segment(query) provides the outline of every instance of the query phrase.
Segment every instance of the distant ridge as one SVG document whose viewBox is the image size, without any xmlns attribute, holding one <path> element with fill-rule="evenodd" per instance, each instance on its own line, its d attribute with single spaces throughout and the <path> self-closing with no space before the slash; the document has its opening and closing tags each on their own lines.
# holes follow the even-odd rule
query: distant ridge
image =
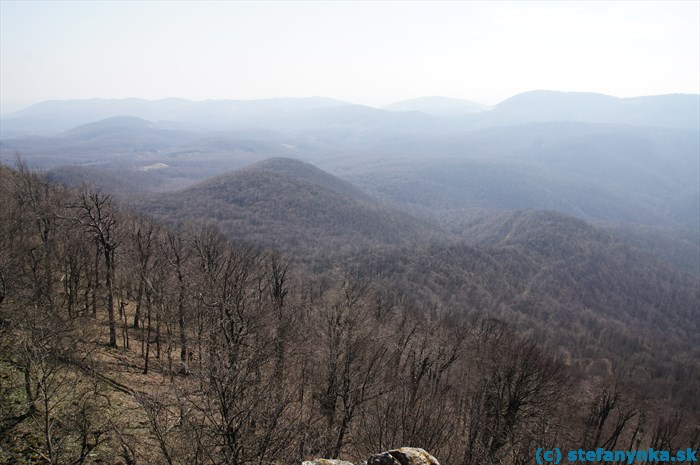
<svg viewBox="0 0 700 465">
<path fill-rule="evenodd" d="M 662 127 L 673 127 L 695 129 L 700 129 L 700 94 L 674 94 L 620 98 L 597 93 L 537 90 L 518 94 L 501 102 L 489 113 L 487 122 L 496 122 L 501 125 L 553 121 L 572 121 L 594 123 L 607 123 Z"/>
<path fill-rule="evenodd" d="M 103 144 L 112 144 L 115 148 L 126 141 L 134 146 L 157 148 L 167 146 L 176 142 L 191 139 L 196 136 L 190 131 L 176 130 L 139 117 L 120 115 L 77 126 L 58 134 L 54 143 L 55 148 L 63 145 L 90 144 L 97 152 L 101 152 L 107 147 Z"/>
<path fill-rule="evenodd" d="M 157 100 L 129 99 L 97 99 L 42 102 L 20 111 L 3 116 L 1 128 L 3 138 L 25 135 L 53 135 L 74 127 L 117 116 L 129 116 L 148 120 L 160 125 L 198 131 L 262 130 L 285 134 L 323 135 L 355 142 L 358 136 L 364 138 L 391 131 L 401 136 L 407 135 L 438 133 L 540 122 L 575 122 L 635 125 L 641 126 L 692 129 L 700 128 L 700 94 L 675 94 L 627 98 L 619 98 L 595 93 L 537 90 L 516 95 L 491 108 L 471 101 L 442 97 L 423 97 L 394 103 L 379 109 L 323 97 L 262 99 L 258 100 L 215 100 L 193 101 L 172 98 Z"/>
<path fill-rule="evenodd" d="M 155 124 L 150 121 L 140 118 L 132 116 L 115 116 L 75 127 L 62 134 L 62 136 L 82 139 L 101 136 L 106 133 L 124 130 L 146 130 L 155 128 Z"/>
<path fill-rule="evenodd" d="M 451 116 L 481 112 L 491 108 L 483 104 L 467 100 L 436 96 L 425 96 L 396 102 L 382 107 L 382 109 L 392 111 L 419 111 L 428 114 L 438 116 Z"/>
<path fill-rule="evenodd" d="M 96 121 L 119 116 L 131 116 L 156 122 L 165 121 L 173 121 L 197 123 L 208 129 L 213 125 L 234 119 L 253 118 L 272 113 L 286 113 L 348 104 L 342 101 L 323 97 L 310 97 L 306 98 L 279 98 L 252 100 L 210 100 L 196 101 L 174 98 L 149 100 L 134 98 L 114 99 L 52 100 L 38 103 L 22 110 L 3 116 L 2 125 L 2 133 L 24 132 L 29 133 L 55 133 Z"/>
</svg>

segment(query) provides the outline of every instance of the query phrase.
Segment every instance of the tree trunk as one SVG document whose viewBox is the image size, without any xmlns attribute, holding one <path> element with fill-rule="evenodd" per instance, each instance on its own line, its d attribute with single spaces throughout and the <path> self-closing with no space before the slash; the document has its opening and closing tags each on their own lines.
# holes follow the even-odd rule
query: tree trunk
<svg viewBox="0 0 700 465">
<path fill-rule="evenodd" d="M 114 261 L 113 252 L 110 247 L 105 246 L 104 254 L 105 258 L 106 273 L 105 277 L 107 289 L 107 304 L 109 333 L 109 346 L 113 347 L 117 347 L 116 330 L 114 308 L 114 287 L 113 283 Z"/>
</svg>

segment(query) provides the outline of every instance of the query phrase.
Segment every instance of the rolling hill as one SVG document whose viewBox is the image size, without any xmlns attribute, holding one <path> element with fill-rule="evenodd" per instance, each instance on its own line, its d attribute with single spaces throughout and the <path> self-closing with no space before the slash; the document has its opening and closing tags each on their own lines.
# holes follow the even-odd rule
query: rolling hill
<svg viewBox="0 0 700 465">
<path fill-rule="evenodd" d="M 476 222 L 464 230 L 466 241 L 408 247 L 382 247 L 333 259 L 368 279 L 377 279 L 394 295 L 403 295 L 411 301 L 448 309 L 461 317 L 481 315 L 506 321 L 522 333 L 530 334 L 553 351 L 562 350 L 585 368 L 588 363 L 603 358 L 611 362 L 613 370 L 626 372 L 641 364 L 659 371 L 674 370 L 696 358 L 699 343 L 700 293 L 697 277 L 675 270 L 650 254 L 609 233 L 577 219 L 555 212 L 528 211 L 504 213 Z M 666 392 L 666 380 L 652 376 L 644 382 L 656 392 Z"/>
<path fill-rule="evenodd" d="M 343 172 L 344 177 L 376 197 L 404 210 L 438 219 L 470 209 L 523 209 L 556 210 L 591 221 L 619 221 L 657 226 L 674 226 L 697 230 L 700 169 L 698 130 L 658 129 L 583 123 L 532 123 L 525 125 L 487 129 L 466 133 L 450 138 L 429 138 L 398 142 L 382 148 L 383 158 L 365 158 L 362 163 L 353 163 L 349 160 L 336 169 Z"/>
<path fill-rule="evenodd" d="M 374 283 L 392 300 L 404 298 L 423 308 L 439 308 L 459 318 L 498 318 L 552 350 L 567 354 L 584 371 L 604 357 L 616 372 L 628 370 L 637 364 L 668 374 L 695 357 L 698 339 L 700 288 L 694 275 L 673 268 L 657 256 L 642 249 L 648 245 L 638 237 L 636 242 L 568 215 L 550 211 L 486 211 L 451 224 L 449 232 L 376 204 L 350 185 L 310 165 L 295 160 L 271 159 L 203 182 L 182 191 L 153 198 L 142 209 L 171 222 L 201 222 L 217 226 L 230 238 L 278 248 L 301 264 L 313 275 L 321 276 L 335 269 Z M 665 379 L 652 376 L 647 383 L 654 392 L 670 395 Z"/>
<path fill-rule="evenodd" d="M 623 124 L 656 127 L 666 127 L 696 129 L 700 126 L 700 96 L 691 94 L 675 94 L 626 98 L 618 98 L 602 94 L 579 92 L 562 92 L 539 90 L 515 95 L 498 104 L 479 124 L 484 125 L 507 125 L 534 122 L 577 121 L 581 122 Z"/>
<path fill-rule="evenodd" d="M 54 438 L 71 442 L 64 455 L 84 462 L 88 440 L 94 457 L 110 460 L 122 451 L 125 462 L 167 463 L 172 456 L 192 464 L 201 450 L 210 450 L 231 423 L 220 411 L 220 401 L 244 417 L 240 431 L 264 445 L 279 431 L 280 460 L 298 453 L 297 463 L 318 450 L 307 437 L 338 439 L 327 427 L 328 410 L 342 420 L 347 404 L 332 401 L 339 395 L 351 400 L 358 413 L 346 430 L 354 437 L 374 438 L 386 425 L 378 413 L 413 412 L 407 424 L 420 424 L 421 438 L 445 431 L 438 444 L 447 457 L 464 457 L 470 438 L 509 418 L 514 401 L 523 406 L 514 444 L 537 428 L 550 430 L 552 441 L 576 448 L 596 427 L 603 437 L 624 433 L 625 444 L 643 427 L 652 432 L 644 444 L 657 445 L 656 432 L 672 428 L 680 445 L 697 440 L 698 384 L 700 369 L 700 289 L 696 278 L 676 271 L 584 221 L 554 212 L 520 211 L 464 222 L 461 239 L 429 242 L 418 221 L 357 197 L 356 190 L 311 166 L 294 160 L 273 159 L 152 200 L 152 208 L 172 221 L 194 222 L 179 230 L 121 209 L 106 196 L 50 186 L 34 173 L 1 167 L 0 276 L 3 285 L 0 297 L 2 394 L 2 459 L 32 457 Z M 306 266 L 301 267 L 277 253 L 244 244 L 279 244 Z M 95 231 L 102 234 L 105 261 L 95 254 Z M 280 418 L 280 422 L 264 422 L 269 435 L 248 418 Z M 225 228 L 231 242 L 199 221 Z M 191 454 L 188 438 L 200 440 Z M 397 436 L 414 443 L 412 432 Z M 161 434 L 160 451 L 152 445 Z M 568 419 L 553 425 L 552 417 Z"/>
<path fill-rule="evenodd" d="M 198 222 L 217 225 L 229 237 L 274 247 L 296 257 L 326 253 L 331 250 L 355 250 L 375 244 L 405 244 L 425 241 L 433 237 L 435 228 L 406 214 L 379 205 L 357 188 L 310 165 L 288 159 L 272 159 L 204 181 L 183 190 L 153 197 L 142 205 L 143 210 L 172 222 Z"/>
<path fill-rule="evenodd" d="M 195 101 L 173 98 L 157 100 L 131 99 L 101 99 L 50 101 L 42 102 L 3 117 L 2 124 L 2 138 L 23 133 L 36 134 L 53 134 L 103 119 L 122 116 L 130 116 L 160 122 L 179 123 L 192 129 L 218 130 L 229 129 L 234 125 L 256 126 L 269 117 L 284 114 L 289 115 L 311 109 L 332 106 L 345 105 L 345 102 L 321 97 L 287 98 L 252 100 L 213 100 Z"/>
<path fill-rule="evenodd" d="M 671 266 L 643 248 L 649 246 L 643 240 L 629 241 L 620 234 L 555 211 L 483 211 L 448 225 L 450 232 L 379 205 L 353 186 L 306 163 L 278 157 L 205 181 L 181 191 L 152 198 L 142 209 L 171 222 L 201 222 L 218 226 L 230 238 L 275 247 L 303 263 L 309 270 L 322 275 L 329 270 L 339 268 L 425 305 L 443 308 L 465 316 L 472 313 L 501 319 L 526 332 L 533 332 L 543 343 L 570 348 L 569 340 L 591 337 L 597 331 L 609 331 L 609 336 L 575 355 L 577 359 L 597 358 L 602 353 L 616 360 L 619 345 L 628 346 L 646 358 L 663 349 L 655 341 L 664 340 L 664 351 L 689 354 L 697 339 L 699 288 L 695 277 Z M 658 362 L 668 369 L 671 360 L 660 356 Z"/>
<path fill-rule="evenodd" d="M 301 182 L 320 187 L 355 200 L 371 203 L 375 201 L 370 196 L 360 189 L 350 183 L 328 173 L 310 164 L 295 159 L 287 158 L 268 158 L 243 169 L 247 171 L 263 171 L 268 173 L 275 174 L 297 180 Z"/>
</svg>

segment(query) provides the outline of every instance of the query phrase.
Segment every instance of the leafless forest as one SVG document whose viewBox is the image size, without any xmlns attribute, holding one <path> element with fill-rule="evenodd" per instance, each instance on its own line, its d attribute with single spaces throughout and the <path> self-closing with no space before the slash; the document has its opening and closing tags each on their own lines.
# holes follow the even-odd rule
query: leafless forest
<svg viewBox="0 0 700 465">
<path fill-rule="evenodd" d="M 669 449 L 700 446 L 698 422 L 700 382 L 698 283 L 687 274 L 654 265 L 654 259 L 610 238 L 608 234 L 564 216 L 516 217 L 522 237 L 513 243 L 470 246 L 438 241 L 406 248 L 377 243 L 371 251 L 337 249 L 330 266 L 320 254 L 300 260 L 247 240 L 246 235 L 195 222 L 170 224 L 123 206 L 113 197 L 87 186 L 67 187 L 51 184 L 20 161 L 15 168 L 0 167 L 0 460 L 9 463 L 239 464 L 292 463 L 319 456 L 362 461 L 369 453 L 401 446 L 423 447 L 446 464 L 530 464 L 536 447 L 631 449 L 646 447 Z M 581 234 L 577 243 L 556 241 L 557 230 L 561 238 Z M 529 230 L 541 224 L 554 235 Z M 482 234 L 496 239 L 481 222 Z"/>
</svg>

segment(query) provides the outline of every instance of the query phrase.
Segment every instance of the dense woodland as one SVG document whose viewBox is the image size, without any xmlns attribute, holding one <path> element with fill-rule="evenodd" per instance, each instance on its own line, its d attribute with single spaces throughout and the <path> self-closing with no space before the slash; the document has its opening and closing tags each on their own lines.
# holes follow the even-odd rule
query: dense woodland
<svg viewBox="0 0 700 465">
<path fill-rule="evenodd" d="M 307 263 L 253 243 L 249 237 L 207 224 L 166 225 L 147 215 L 124 209 L 111 196 L 84 186 L 80 189 L 52 185 L 20 163 L 16 169 L 0 168 L 0 461 L 11 463 L 235 464 L 292 463 L 319 456 L 362 461 L 372 452 L 403 446 L 423 447 L 445 464 L 531 464 L 537 447 L 626 449 L 700 447 L 700 375 L 698 285 L 689 275 L 659 266 L 648 267 L 651 259 L 580 223 L 556 216 L 546 219 L 564 229 L 544 235 L 527 227 L 512 227 L 495 243 L 479 246 L 440 242 L 405 248 L 384 245 L 357 251 L 339 250 L 333 263 L 324 263 L 322 254 Z M 525 213 L 514 226 L 543 223 Z M 588 241 L 565 242 L 574 234 L 582 234 Z"/>
</svg>

